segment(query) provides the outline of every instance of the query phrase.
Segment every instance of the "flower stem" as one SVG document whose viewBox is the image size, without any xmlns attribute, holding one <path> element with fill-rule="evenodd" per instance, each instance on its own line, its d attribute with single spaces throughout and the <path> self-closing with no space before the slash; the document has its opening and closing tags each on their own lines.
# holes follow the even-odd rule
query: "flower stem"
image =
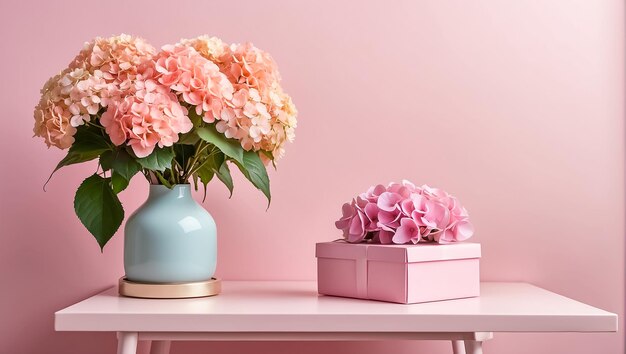
<svg viewBox="0 0 626 354">
<path fill-rule="evenodd" d="M 195 168 L 190 171 L 189 173 L 190 177 L 192 175 L 205 165 L 209 160 L 210 159 L 207 159 L 213 155 L 215 151 L 215 147 L 213 147 L 210 152 L 207 156 L 207 158 Z"/>
<path fill-rule="evenodd" d="M 162 184 L 169 188 L 173 187 L 172 186 L 163 176 L 159 171 L 154 171 L 155 174 L 159 180 Z"/>
<path fill-rule="evenodd" d="M 183 180 L 188 180 L 193 174 L 195 172 L 194 167 L 200 157 L 202 153 L 210 144 L 206 144 L 205 142 L 201 140 L 198 145 L 195 153 L 187 167 L 184 174 L 183 175 Z"/>
</svg>

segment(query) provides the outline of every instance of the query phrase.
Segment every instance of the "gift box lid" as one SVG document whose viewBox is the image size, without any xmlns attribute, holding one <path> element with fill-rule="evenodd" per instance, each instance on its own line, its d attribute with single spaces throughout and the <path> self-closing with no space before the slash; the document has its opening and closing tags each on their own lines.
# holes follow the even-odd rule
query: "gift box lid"
<svg viewBox="0 0 626 354">
<path fill-rule="evenodd" d="M 392 245 L 370 244 L 361 243 L 353 244 L 342 241 L 316 243 L 316 257 L 321 258 L 354 259 L 361 259 L 365 258 L 368 260 L 389 262 L 408 263 L 476 258 L 480 258 L 481 254 L 480 244 L 476 243 L 455 243 L 447 244 L 425 243 L 401 245 Z"/>
</svg>

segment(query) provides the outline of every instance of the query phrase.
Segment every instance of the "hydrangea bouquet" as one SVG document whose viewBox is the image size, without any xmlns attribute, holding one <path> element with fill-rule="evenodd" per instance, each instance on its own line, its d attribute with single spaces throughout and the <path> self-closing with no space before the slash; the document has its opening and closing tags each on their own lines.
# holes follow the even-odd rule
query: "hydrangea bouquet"
<svg viewBox="0 0 626 354">
<path fill-rule="evenodd" d="M 342 216 L 336 223 L 336 227 L 342 230 L 346 241 L 356 243 L 365 241 L 384 244 L 400 244 L 426 242 L 448 243 L 465 240 L 471 237 L 474 231 L 466 209 L 461 205 L 457 199 L 440 189 L 430 187 L 426 185 L 418 187 L 406 180 L 401 183 L 390 183 L 387 187 L 380 185 L 370 187 L 368 191 L 359 195 L 349 203 L 345 203 L 342 208 Z"/>
<path fill-rule="evenodd" d="M 161 184 L 170 188 L 177 184 L 193 182 L 197 191 L 199 184 L 205 187 L 215 177 L 225 184 L 232 195 L 233 185 L 229 164 L 234 164 L 252 184 L 271 200 L 269 179 L 265 167 L 283 156 L 285 142 L 293 140 L 297 112 L 289 96 L 282 90 L 276 64 L 269 54 L 248 43 L 228 45 L 214 37 L 203 36 L 164 46 L 158 51 L 142 39 L 126 35 L 97 39 L 87 43 L 65 70 L 48 80 L 41 91 L 42 96 L 34 112 L 35 121 L 34 134 L 44 139 L 47 145 L 69 150 L 54 171 L 68 165 L 98 159 L 97 171 L 79 186 L 74 201 L 75 212 L 102 248 L 119 227 L 125 215 L 117 194 L 125 189 L 134 175 L 141 173 L 151 184 Z"/>
</svg>

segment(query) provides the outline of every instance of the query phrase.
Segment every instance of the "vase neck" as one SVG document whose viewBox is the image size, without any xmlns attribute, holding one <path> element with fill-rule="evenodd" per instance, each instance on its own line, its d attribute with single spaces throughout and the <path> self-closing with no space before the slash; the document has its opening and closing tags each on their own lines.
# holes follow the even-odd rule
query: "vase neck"
<svg viewBox="0 0 626 354">
<path fill-rule="evenodd" d="M 174 186 L 170 189 L 163 185 L 150 185 L 148 200 L 165 200 L 188 199 L 192 199 L 191 192 L 191 186 L 188 184 L 179 184 Z"/>
</svg>

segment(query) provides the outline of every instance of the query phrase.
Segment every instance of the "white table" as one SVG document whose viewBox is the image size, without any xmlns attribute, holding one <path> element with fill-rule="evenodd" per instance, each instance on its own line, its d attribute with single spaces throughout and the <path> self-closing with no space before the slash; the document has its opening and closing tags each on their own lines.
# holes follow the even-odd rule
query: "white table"
<svg viewBox="0 0 626 354">
<path fill-rule="evenodd" d="M 55 313 L 55 327 L 57 331 L 101 331 L 118 332 L 118 354 L 135 354 L 138 340 L 151 340 L 151 354 L 165 354 L 169 352 L 170 341 L 193 340 L 319 340 L 323 341 L 354 340 L 410 339 L 451 340 L 454 354 L 482 354 L 482 342 L 491 338 L 493 332 L 617 332 L 617 315 L 593 307 L 525 283 L 481 283 L 481 297 L 410 305 L 395 304 L 317 295 L 315 282 L 275 281 L 228 281 L 223 283 L 223 294 L 208 298 L 169 300 L 151 300 L 119 297 L 115 287 Z"/>
</svg>

